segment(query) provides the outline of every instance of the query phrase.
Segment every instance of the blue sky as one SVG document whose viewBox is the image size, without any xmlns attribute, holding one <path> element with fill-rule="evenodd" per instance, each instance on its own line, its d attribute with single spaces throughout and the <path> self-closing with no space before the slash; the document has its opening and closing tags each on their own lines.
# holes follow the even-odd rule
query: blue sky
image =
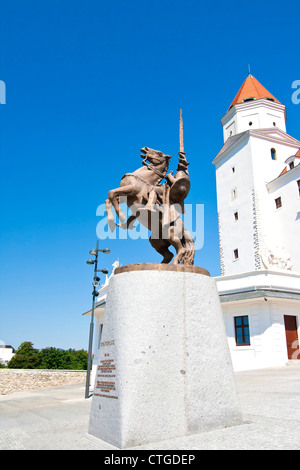
<svg viewBox="0 0 300 470">
<path fill-rule="evenodd" d="M 170 166 L 174 171 L 177 165 L 179 108 L 183 110 L 185 148 L 190 166 L 192 188 L 186 202 L 205 204 L 204 247 L 196 253 L 195 264 L 204 267 L 214 276 L 219 275 L 219 256 L 215 172 L 211 162 L 223 144 L 221 119 L 247 75 L 249 63 L 253 75 L 278 99 L 287 106 L 287 132 L 300 139 L 299 121 L 300 107 L 292 103 L 292 81 L 300 79 L 298 54 L 299 38 L 299 1 L 210 2 L 166 0 L 88 1 L 70 0 L 16 1 L 1 2 L 0 35 L 0 79 L 6 83 L 6 105 L 0 106 L 1 198 L 1 260 L 0 289 L 1 301 L 0 340 L 17 348 L 22 341 L 32 341 L 36 347 L 88 348 L 89 320 L 80 315 L 91 307 L 92 269 L 85 262 L 96 243 L 97 207 L 104 202 L 110 189 L 118 187 L 121 176 L 141 165 L 139 149 L 145 145 L 173 155 Z M 111 254 L 101 256 L 101 266 L 110 269 L 117 257 L 123 265 L 138 262 L 160 262 L 161 258 L 151 247 L 147 240 L 109 240 L 100 245 L 111 249 Z"/>
</svg>

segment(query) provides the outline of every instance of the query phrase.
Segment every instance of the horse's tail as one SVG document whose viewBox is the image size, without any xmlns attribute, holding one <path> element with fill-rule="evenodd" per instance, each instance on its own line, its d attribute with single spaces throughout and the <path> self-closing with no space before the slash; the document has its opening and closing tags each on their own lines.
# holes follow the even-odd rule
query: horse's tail
<svg viewBox="0 0 300 470">
<path fill-rule="evenodd" d="M 185 229 L 183 235 L 182 242 L 183 248 L 184 246 L 184 251 L 182 255 L 180 260 L 181 264 L 192 265 L 194 264 L 195 250 L 195 244 L 193 239 L 190 233 Z"/>
</svg>

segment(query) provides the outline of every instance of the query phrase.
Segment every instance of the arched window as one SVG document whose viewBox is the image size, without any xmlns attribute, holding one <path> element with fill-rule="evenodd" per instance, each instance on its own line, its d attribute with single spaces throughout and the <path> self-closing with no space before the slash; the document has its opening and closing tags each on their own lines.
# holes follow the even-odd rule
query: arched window
<svg viewBox="0 0 300 470">
<path fill-rule="evenodd" d="M 271 156 L 272 160 L 277 160 L 276 150 L 275 148 L 271 148 Z"/>
</svg>

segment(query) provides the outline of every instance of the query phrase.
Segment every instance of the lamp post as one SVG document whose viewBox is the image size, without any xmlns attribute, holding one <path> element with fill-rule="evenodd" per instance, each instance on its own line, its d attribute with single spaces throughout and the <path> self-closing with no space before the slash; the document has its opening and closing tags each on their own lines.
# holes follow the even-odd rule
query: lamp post
<svg viewBox="0 0 300 470">
<path fill-rule="evenodd" d="M 94 265 L 93 291 L 92 294 L 93 298 L 92 303 L 92 310 L 90 326 L 89 338 L 88 361 L 87 366 L 86 387 L 85 394 L 85 398 L 89 398 L 90 376 L 91 367 L 92 347 L 93 338 L 94 320 L 94 316 L 95 300 L 99 294 L 95 288 L 98 287 L 100 279 L 97 275 L 97 272 L 101 272 L 107 275 L 108 271 L 107 269 L 103 269 L 97 270 L 98 262 L 98 252 L 106 253 L 110 253 L 110 250 L 106 248 L 104 249 L 99 249 L 98 247 L 99 243 L 97 239 L 96 249 L 92 249 L 89 253 L 95 257 L 94 261 L 91 259 L 87 260 L 87 264 Z"/>
</svg>

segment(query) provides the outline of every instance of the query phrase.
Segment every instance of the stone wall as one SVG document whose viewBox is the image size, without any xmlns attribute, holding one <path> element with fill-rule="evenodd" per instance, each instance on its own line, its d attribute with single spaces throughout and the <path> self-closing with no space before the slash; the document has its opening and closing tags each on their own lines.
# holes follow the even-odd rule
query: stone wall
<svg viewBox="0 0 300 470">
<path fill-rule="evenodd" d="M 86 379 L 86 370 L 65 370 L 19 369 L 0 369 L 0 395 L 5 395 L 16 392 L 36 390 L 38 389 L 75 383 L 84 383 Z"/>
</svg>

